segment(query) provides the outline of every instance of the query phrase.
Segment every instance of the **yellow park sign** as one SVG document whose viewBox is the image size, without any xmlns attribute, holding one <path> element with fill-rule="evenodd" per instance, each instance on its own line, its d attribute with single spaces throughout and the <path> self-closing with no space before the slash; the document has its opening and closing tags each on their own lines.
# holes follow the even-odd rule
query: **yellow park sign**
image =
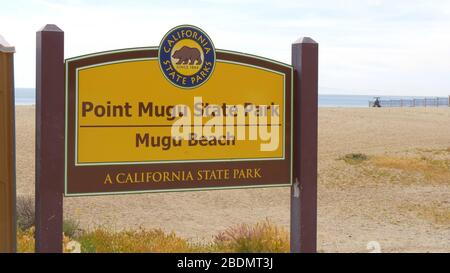
<svg viewBox="0 0 450 273">
<path fill-rule="evenodd" d="M 181 26 L 171 30 L 163 39 L 159 47 L 127 49 L 93 54 L 66 60 L 66 195 L 102 194 L 175 190 L 196 190 L 201 189 L 279 186 L 290 185 L 292 181 L 292 67 L 272 60 L 240 53 L 215 49 L 210 38 L 201 30 L 192 26 Z"/>
<path fill-rule="evenodd" d="M 115 63 L 110 63 L 78 70 L 78 77 L 77 164 L 113 163 L 120 162 L 151 162 L 197 160 L 223 160 L 265 158 L 282 158 L 284 145 L 283 120 L 285 84 L 284 74 L 235 63 L 218 62 L 214 74 L 207 84 L 193 90 L 186 91 L 169 84 L 159 71 L 158 61 L 154 59 Z M 186 133 L 205 137 L 202 141 L 196 139 L 179 141 L 172 138 L 171 131 L 174 126 L 181 126 Z M 277 123 L 267 127 L 269 132 L 262 132 L 258 124 L 270 122 L 270 117 L 278 118 Z M 233 137 L 240 129 L 245 134 L 255 133 L 254 139 L 247 137 L 239 142 Z M 243 118 L 236 119 L 238 106 L 244 106 Z M 265 152 L 260 151 L 264 144 L 268 145 L 273 144 L 273 148 Z M 181 117 L 172 117 L 173 110 L 187 114 Z M 260 107 L 261 115 L 257 116 L 249 111 Z M 264 117 L 263 112 L 267 112 L 269 120 Z M 223 131 L 216 136 L 213 131 Z M 213 136 L 206 139 L 206 134 Z M 227 141 L 227 132 L 230 137 Z M 128 81 L 123 81 L 124 76 Z"/>
</svg>

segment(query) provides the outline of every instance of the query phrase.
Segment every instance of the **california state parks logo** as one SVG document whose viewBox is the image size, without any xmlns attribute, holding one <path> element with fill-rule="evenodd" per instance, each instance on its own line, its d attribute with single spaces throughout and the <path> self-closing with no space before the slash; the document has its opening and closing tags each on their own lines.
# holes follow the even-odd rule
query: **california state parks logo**
<svg viewBox="0 0 450 273">
<path fill-rule="evenodd" d="M 206 82 L 212 74 L 214 69 L 216 58 L 214 45 L 208 35 L 202 29 L 189 25 L 181 25 L 172 29 L 165 35 L 160 44 L 159 49 L 159 63 L 163 74 L 171 83 L 180 88 L 190 89 L 198 87 Z"/>
</svg>

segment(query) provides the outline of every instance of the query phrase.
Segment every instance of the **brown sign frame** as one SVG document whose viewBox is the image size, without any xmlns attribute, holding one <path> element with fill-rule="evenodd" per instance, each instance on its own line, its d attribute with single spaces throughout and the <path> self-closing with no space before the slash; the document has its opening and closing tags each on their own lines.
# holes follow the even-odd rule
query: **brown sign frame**
<svg viewBox="0 0 450 273">
<path fill-rule="evenodd" d="M 66 126 L 65 139 L 66 143 L 65 156 L 65 196 L 84 196 L 139 193 L 178 191 L 193 191 L 227 189 L 271 187 L 282 187 L 291 186 L 293 181 L 293 157 L 292 153 L 293 115 L 293 67 L 283 63 L 257 56 L 236 52 L 216 49 L 217 62 L 223 61 L 236 63 L 273 71 L 284 75 L 284 132 L 284 154 L 282 159 L 254 160 L 250 159 L 237 161 L 225 160 L 216 160 L 188 161 L 175 163 L 169 162 L 164 163 L 116 164 L 103 164 L 87 166 L 76 164 L 75 152 L 76 146 L 76 96 L 77 92 L 76 75 L 78 69 L 104 64 L 129 61 L 158 59 L 158 47 L 148 47 L 144 48 L 133 48 L 102 52 L 66 59 Z M 192 183 L 163 183 L 107 184 L 103 183 L 107 174 L 114 176 L 120 173 L 143 173 L 147 172 L 179 170 L 194 173 L 198 170 L 208 169 L 212 170 L 237 169 L 258 169 L 262 170 L 264 176 L 256 181 L 251 179 L 239 181 L 234 180 L 204 182 L 200 181 L 198 186 Z"/>
</svg>

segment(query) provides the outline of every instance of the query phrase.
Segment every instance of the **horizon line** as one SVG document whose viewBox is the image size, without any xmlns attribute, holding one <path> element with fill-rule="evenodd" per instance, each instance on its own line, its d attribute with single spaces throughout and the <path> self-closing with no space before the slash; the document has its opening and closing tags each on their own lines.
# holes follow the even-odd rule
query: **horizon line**
<svg viewBox="0 0 450 273">
<path fill-rule="evenodd" d="M 445 97 L 450 96 L 450 92 L 449 90 L 448 95 L 441 94 L 437 94 L 433 95 L 434 94 L 422 95 L 397 95 L 399 94 L 390 95 L 383 92 L 387 92 L 385 91 L 379 91 L 384 93 L 372 93 L 364 94 L 356 93 L 358 94 L 346 93 L 321 93 L 320 90 L 321 88 L 330 89 L 340 90 L 344 91 L 345 89 L 341 88 L 327 87 L 319 87 L 318 94 L 321 95 L 331 95 L 352 96 L 373 96 L 400 97 L 434 97 L 432 98 L 440 97 L 444 98 Z M 34 90 L 37 88 L 33 87 L 16 87 L 13 89 L 30 89 Z M 355 91 L 353 90 L 348 90 L 351 91 Z M 371 91 L 369 92 L 373 92 L 375 91 Z"/>
</svg>

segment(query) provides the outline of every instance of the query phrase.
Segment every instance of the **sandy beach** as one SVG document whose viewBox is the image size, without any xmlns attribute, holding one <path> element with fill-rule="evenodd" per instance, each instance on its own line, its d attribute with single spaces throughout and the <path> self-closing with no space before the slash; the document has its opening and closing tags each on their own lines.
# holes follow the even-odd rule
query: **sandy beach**
<svg viewBox="0 0 450 273">
<path fill-rule="evenodd" d="M 366 248 L 369 241 L 379 241 L 382 252 L 450 252 L 450 107 L 433 108 L 319 108 L 319 151 L 318 250 L 325 252 L 369 252 Z M 253 223 L 267 218 L 284 227 L 289 228 L 290 189 L 286 188 L 271 189 L 228 190 L 222 191 L 144 194 L 112 196 L 64 198 L 64 216 L 80 222 L 81 227 L 87 229 L 102 225 L 112 229 L 162 228 L 193 240 L 208 240 L 219 231 L 238 223 Z M 17 195 L 34 195 L 35 113 L 34 106 L 16 106 L 17 162 Z M 361 163 L 355 164 L 340 159 L 350 153 L 362 153 L 370 158 Z"/>
</svg>

